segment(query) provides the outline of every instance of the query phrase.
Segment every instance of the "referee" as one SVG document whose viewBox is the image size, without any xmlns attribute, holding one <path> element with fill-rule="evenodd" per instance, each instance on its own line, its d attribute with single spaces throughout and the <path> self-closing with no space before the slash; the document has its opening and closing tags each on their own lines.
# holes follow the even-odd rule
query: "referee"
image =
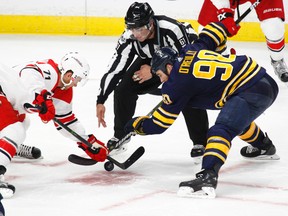
<svg viewBox="0 0 288 216">
<path fill-rule="evenodd" d="M 98 127 L 102 126 L 106 128 L 106 123 L 104 119 L 105 112 L 105 108 L 104 104 L 111 92 L 114 92 L 114 136 L 108 141 L 107 146 L 109 149 L 113 149 L 118 140 L 125 136 L 124 126 L 133 116 L 135 112 L 137 99 L 139 95 L 148 93 L 152 94 L 161 95 L 159 87 L 161 83 L 159 78 L 151 73 L 150 61 L 155 51 L 160 48 L 166 46 L 172 47 L 179 52 L 185 45 L 193 42 L 198 36 L 192 27 L 189 23 L 183 23 L 165 16 L 155 16 L 151 7 L 147 2 L 143 3 L 134 2 L 129 8 L 125 17 L 126 28 L 118 41 L 115 52 L 108 66 L 107 71 L 101 79 L 100 90 L 97 99 L 97 109 Z M 203 155 L 206 143 L 206 136 L 209 124 L 206 110 L 195 109 L 188 107 L 181 112 L 183 113 L 190 137 L 194 145 L 191 151 L 191 157 L 196 158 Z"/>
</svg>

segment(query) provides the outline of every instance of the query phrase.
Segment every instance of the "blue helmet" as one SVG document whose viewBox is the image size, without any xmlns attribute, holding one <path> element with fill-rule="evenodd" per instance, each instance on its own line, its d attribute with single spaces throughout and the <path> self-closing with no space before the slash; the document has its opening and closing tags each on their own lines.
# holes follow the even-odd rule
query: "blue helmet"
<svg viewBox="0 0 288 216">
<path fill-rule="evenodd" d="M 170 47 L 163 47 L 155 52 L 152 58 L 151 63 L 151 67 L 152 73 L 156 74 L 157 71 L 160 70 L 167 74 L 167 72 L 166 65 L 169 64 L 173 65 L 177 58 L 178 54 L 175 50 Z"/>
</svg>

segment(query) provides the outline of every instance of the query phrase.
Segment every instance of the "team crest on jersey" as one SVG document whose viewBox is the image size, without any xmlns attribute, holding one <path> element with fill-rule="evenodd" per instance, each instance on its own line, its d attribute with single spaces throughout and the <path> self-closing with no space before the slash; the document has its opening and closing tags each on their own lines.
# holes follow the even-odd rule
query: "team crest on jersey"
<svg viewBox="0 0 288 216">
<path fill-rule="evenodd" d="M 168 105 L 171 104 L 172 104 L 172 100 L 170 98 L 168 94 L 163 94 L 162 97 L 163 102 Z"/>
</svg>

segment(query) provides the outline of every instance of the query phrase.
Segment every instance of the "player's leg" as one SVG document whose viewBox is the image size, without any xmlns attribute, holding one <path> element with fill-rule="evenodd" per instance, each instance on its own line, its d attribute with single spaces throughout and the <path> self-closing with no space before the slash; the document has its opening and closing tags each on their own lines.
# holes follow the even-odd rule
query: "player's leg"
<svg viewBox="0 0 288 216">
<path fill-rule="evenodd" d="M 271 63 L 274 69 L 275 74 L 279 77 L 280 80 L 284 82 L 288 82 L 288 68 L 285 62 L 284 57 L 285 48 L 284 33 L 284 22 L 279 18 L 270 18 L 265 20 L 261 21 L 261 28 L 265 35 L 268 49 L 270 54 L 271 59 Z"/>
<path fill-rule="evenodd" d="M 217 186 L 217 181 L 220 168 L 226 161 L 231 145 L 233 138 L 239 134 L 270 106 L 274 101 L 278 93 L 277 83 L 267 75 L 266 75 L 253 86 L 243 92 L 233 96 L 227 101 L 218 116 L 215 122 L 215 125 L 210 128 L 207 135 L 207 143 L 202 162 L 202 171 L 196 174 L 196 178 L 192 180 L 180 183 L 178 194 L 181 196 L 190 196 L 194 197 L 201 196 L 211 198 L 216 196 L 215 190 Z"/>
<path fill-rule="evenodd" d="M 280 80 L 284 82 L 288 82 L 288 68 L 286 64 L 284 59 L 285 37 L 284 32 L 285 34 L 285 24 L 284 22 L 285 18 L 283 2 L 282 0 L 276 0 L 272 1 L 262 1 L 255 9 L 261 24 L 261 28 L 265 36 L 267 45 L 271 59 L 271 63 L 274 69 L 275 74 L 279 77 Z"/>
<path fill-rule="evenodd" d="M 116 144 L 125 134 L 124 128 L 126 123 L 132 118 L 135 112 L 137 100 L 139 94 L 144 94 L 152 90 L 157 88 L 161 83 L 157 76 L 153 76 L 153 78 L 144 82 L 144 83 L 140 84 L 137 82 L 133 81 L 132 77 L 136 71 L 140 69 L 141 65 L 150 63 L 146 60 L 138 58 L 133 63 L 123 77 L 121 81 L 114 91 L 114 137 L 108 141 L 107 146 L 108 147 Z"/>
<path fill-rule="evenodd" d="M 207 136 L 207 143 L 204 155 L 202 161 L 202 171 L 196 174 L 196 178 L 189 181 L 181 182 L 179 187 L 178 196 L 184 196 L 214 198 L 216 194 L 215 190 L 217 186 L 219 170 L 226 160 L 231 146 L 231 142 L 234 137 L 243 130 L 244 127 L 250 123 L 248 118 L 249 114 L 249 106 L 246 101 L 238 96 L 233 96 L 227 101 L 225 105 L 221 110 L 216 120 L 214 125 L 209 129 Z"/>
<path fill-rule="evenodd" d="M 250 145 L 243 147 L 240 152 L 243 157 L 252 159 L 263 160 L 277 160 L 281 158 L 276 154 L 276 148 L 268 136 L 267 133 L 265 135 L 263 132 L 255 123 L 256 122 L 252 122 L 239 136 L 239 138 L 246 142 L 250 144 Z"/>
<path fill-rule="evenodd" d="M 250 144 L 250 145 L 242 148 L 240 152 L 242 156 L 249 158 L 260 159 L 279 159 L 279 157 L 276 153 L 276 149 L 269 137 L 261 131 L 261 129 L 252 121 L 251 125 L 250 123 L 239 135 L 239 139 L 240 138 Z M 251 115 L 257 117 L 257 112 L 262 109 L 262 113 L 272 104 L 277 96 L 279 90 L 277 85 L 273 79 L 267 74 L 254 86 L 246 91 L 255 91 L 259 96 L 257 97 L 261 97 L 263 96 L 267 98 L 265 103 L 264 99 L 244 95 L 243 97 L 250 103 L 254 103 L 256 108 L 251 109 Z M 257 88 L 257 91 L 252 88 Z"/>
<path fill-rule="evenodd" d="M 123 77 L 121 81 L 115 89 L 114 92 L 114 136 L 108 141 L 107 146 L 110 149 L 115 148 L 115 146 L 119 139 L 121 139 L 125 134 L 124 127 L 128 120 L 132 118 L 134 114 L 136 107 L 136 103 L 138 99 L 138 95 L 136 91 L 133 90 L 133 86 L 137 84 L 132 80 L 133 73 L 137 70 L 139 70 L 141 63 L 142 62 L 137 59 L 136 60 L 130 68 Z"/>
<path fill-rule="evenodd" d="M 40 149 L 34 146 L 30 146 L 22 144 L 20 144 L 17 149 L 16 155 L 13 157 L 19 159 L 25 158 L 23 159 L 36 159 L 43 158 Z M 30 124 L 30 121 L 28 117 L 24 114 L 19 114 L 21 115 L 18 115 L 19 122 L 22 122 L 25 129 L 27 130 Z"/>
<path fill-rule="evenodd" d="M 18 113 L 13 108 L 9 102 L 4 94 L 0 94 L 0 134 L 1 132 L 0 141 L 0 192 L 4 198 L 12 197 L 15 191 L 15 187 L 7 183 L 4 179 L 4 175 L 6 172 L 6 168 L 7 166 L 15 155 L 17 150 L 18 145 L 23 142 L 26 136 L 26 130 L 24 124 L 20 121 Z"/>
<path fill-rule="evenodd" d="M 189 136 L 193 143 L 193 147 L 190 153 L 191 157 L 197 159 L 195 158 L 200 158 L 203 156 L 205 149 L 207 138 L 207 134 L 209 126 L 207 111 L 205 110 L 192 108 L 190 107 L 186 107 L 182 112 L 186 123 L 189 134 Z"/>
</svg>

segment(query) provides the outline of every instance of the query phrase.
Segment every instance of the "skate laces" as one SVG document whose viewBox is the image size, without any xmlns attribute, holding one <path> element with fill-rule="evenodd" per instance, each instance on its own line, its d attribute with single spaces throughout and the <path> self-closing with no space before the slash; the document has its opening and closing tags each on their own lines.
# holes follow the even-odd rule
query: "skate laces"
<svg viewBox="0 0 288 216">
<path fill-rule="evenodd" d="M 18 148 L 18 150 L 16 154 L 18 156 L 22 157 L 33 158 L 33 157 L 32 153 L 33 147 L 24 145 L 25 144 L 21 144 Z"/>
</svg>

